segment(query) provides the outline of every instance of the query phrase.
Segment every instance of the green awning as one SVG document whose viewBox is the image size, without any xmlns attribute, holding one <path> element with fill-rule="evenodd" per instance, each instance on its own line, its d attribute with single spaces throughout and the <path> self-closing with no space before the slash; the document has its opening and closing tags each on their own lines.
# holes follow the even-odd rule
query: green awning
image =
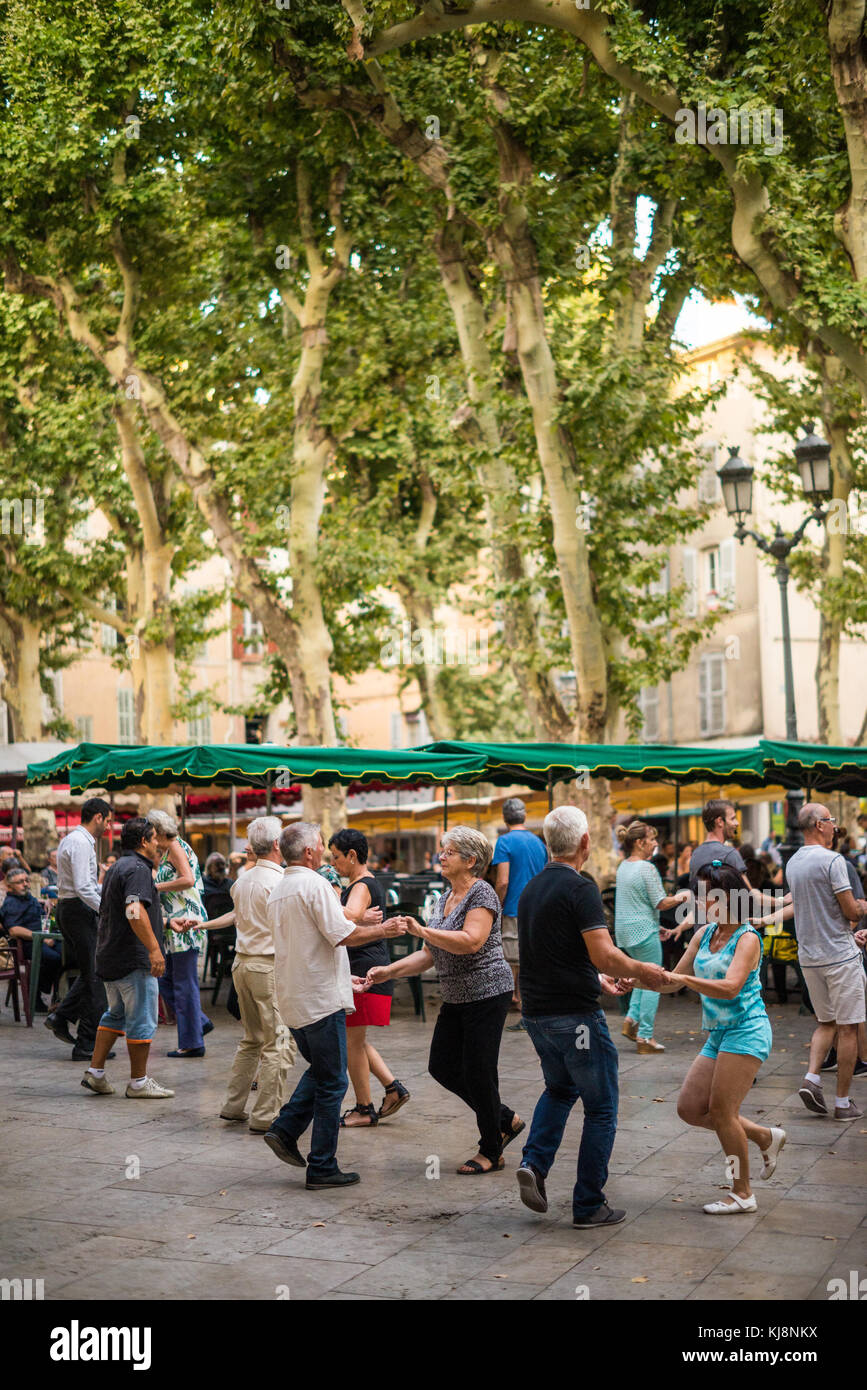
<svg viewBox="0 0 867 1390">
<path fill-rule="evenodd" d="M 191 786 L 230 785 L 286 787 L 298 782 L 319 786 L 355 783 L 415 784 L 436 785 L 451 782 L 476 782 L 488 779 L 485 757 L 468 752 L 451 755 L 417 753 L 409 750 L 370 750 L 353 748 L 287 747 L 254 744 L 172 747 L 115 747 L 80 765 L 67 768 L 71 792 L 77 795 L 92 787 L 115 791 L 134 784 L 156 789 L 184 783 Z M 42 780 L 46 765 L 33 763 L 28 770 L 29 781 Z"/>
<path fill-rule="evenodd" d="M 424 746 L 424 751 L 455 755 L 464 752 L 486 757 L 489 770 L 488 780 L 502 786 L 517 783 L 537 787 L 564 780 L 571 780 L 584 772 L 590 776 L 619 780 L 629 777 L 675 784 L 735 782 L 744 787 L 758 787 L 774 779 L 766 777 L 762 754 L 758 745 L 740 749 L 709 747 L 699 748 L 657 744 L 623 744 L 619 745 L 534 743 L 518 744 L 464 743 L 453 741 L 439 741 Z"/>
<path fill-rule="evenodd" d="M 67 774 L 71 769 L 92 761 L 116 750 L 123 753 L 131 752 L 130 746 L 104 743 L 83 742 L 43 762 L 28 764 L 27 777 L 28 786 L 40 783 L 64 782 L 68 780 Z"/>
<path fill-rule="evenodd" d="M 867 747 L 837 746 L 762 739 L 760 743 L 767 783 L 790 787 L 805 787 L 811 793 L 836 791 L 855 796 L 867 796 Z"/>
</svg>

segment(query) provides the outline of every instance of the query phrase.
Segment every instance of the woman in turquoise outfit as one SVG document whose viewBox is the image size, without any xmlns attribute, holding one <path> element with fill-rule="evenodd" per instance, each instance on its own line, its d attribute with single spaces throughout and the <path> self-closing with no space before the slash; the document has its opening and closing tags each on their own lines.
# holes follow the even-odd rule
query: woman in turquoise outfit
<svg viewBox="0 0 867 1390">
<path fill-rule="evenodd" d="M 670 993 L 685 985 L 702 995 L 703 1026 L 710 1033 L 682 1086 L 678 1102 L 678 1114 L 686 1123 L 715 1131 L 726 1157 L 732 1188 L 728 1198 L 704 1205 L 707 1214 L 737 1214 L 758 1209 L 750 1184 L 748 1145 L 756 1143 L 763 1158 L 762 1179 L 771 1178 L 787 1136 L 782 1128 L 760 1126 L 738 1113 L 761 1065 L 772 1052 L 772 1031 L 762 998 L 759 974 L 762 956 L 762 938 L 748 920 L 751 910 L 750 897 L 738 872 L 718 859 L 698 872 L 707 887 L 707 927 L 695 933 L 676 970 L 667 975 L 670 984 L 659 992 Z"/>
<path fill-rule="evenodd" d="M 640 961 L 662 965 L 662 942 L 670 933 L 661 934 L 659 913 L 685 902 L 691 894 L 686 890 L 667 896 L 657 868 L 649 862 L 657 848 L 657 833 L 654 827 L 638 819 L 617 829 L 617 836 L 626 856 L 617 870 L 615 900 L 615 942 L 626 954 Z M 658 992 L 634 987 L 622 1031 L 624 1036 L 636 1042 L 638 1053 L 650 1054 L 666 1050 L 653 1036 L 659 997 Z"/>
<path fill-rule="evenodd" d="M 202 897 L 203 882 L 200 867 L 191 846 L 178 835 L 178 826 L 173 816 L 153 808 L 146 816 L 156 829 L 157 844 L 162 853 L 155 881 L 163 912 L 166 955 L 166 972 L 159 982 L 161 996 L 176 1015 L 178 1032 L 178 1047 L 166 1055 L 177 1058 L 198 1058 L 205 1055 L 204 1035 L 212 1030 L 213 1025 L 201 1009 L 198 975 L 198 958 L 205 941 L 206 912 Z"/>
</svg>

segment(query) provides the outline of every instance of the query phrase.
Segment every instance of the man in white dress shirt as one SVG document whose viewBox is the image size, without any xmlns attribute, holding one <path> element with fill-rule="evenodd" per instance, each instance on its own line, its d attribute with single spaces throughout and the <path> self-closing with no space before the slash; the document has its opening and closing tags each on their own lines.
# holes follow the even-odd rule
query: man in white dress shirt
<svg viewBox="0 0 867 1390">
<path fill-rule="evenodd" d="M 282 826 L 277 816 L 256 817 L 248 826 L 248 839 L 256 858 L 255 865 L 239 875 L 231 887 L 237 938 L 232 974 L 245 1033 L 234 1058 L 221 1119 L 244 1121 L 253 1081 L 259 1070 L 258 1090 L 249 1122 L 250 1133 L 265 1133 L 285 1101 L 289 1069 L 294 1063 L 296 1047 L 278 1009 L 275 995 L 274 940 L 266 910 L 269 896 L 283 878 L 282 857 L 278 842 Z"/>
<path fill-rule="evenodd" d="M 281 1018 L 287 1024 L 308 1067 L 264 1138 L 281 1161 L 307 1169 L 307 1190 L 342 1187 L 360 1181 L 358 1173 L 341 1173 L 336 1160 L 341 1105 L 348 1086 L 345 1017 L 354 1010 L 353 984 L 346 947 L 406 934 L 405 918 L 392 918 L 375 925 L 356 925 L 346 917 L 332 886 L 317 873 L 325 851 L 319 825 L 299 821 L 283 830 L 279 847 L 288 867 L 268 899 L 267 916 L 274 935 L 276 992 Z M 312 1123 L 310 1154 L 306 1163 L 298 1148 L 298 1140 Z"/>
<path fill-rule="evenodd" d="M 80 972 L 76 981 L 57 1007 L 45 1020 L 45 1026 L 61 1040 L 73 1046 L 73 1060 L 88 1060 L 92 1058 L 98 1023 L 108 1004 L 103 983 L 96 975 L 94 961 L 101 896 L 97 864 L 97 842 L 111 823 L 111 807 L 104 799 L 90 798 L 81 807 L 81 823 L 61 840 L 57 853 L 58 926 L 67 945 L 74 954 Z M 68 1025 L 78 1020 L 77 1036 L 73 1038 Z"/>
</svg>

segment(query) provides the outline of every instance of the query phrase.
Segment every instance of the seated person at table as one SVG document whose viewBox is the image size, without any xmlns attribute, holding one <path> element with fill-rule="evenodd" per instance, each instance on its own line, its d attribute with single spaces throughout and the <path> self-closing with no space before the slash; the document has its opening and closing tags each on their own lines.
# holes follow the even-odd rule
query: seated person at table
<svg viewBox="0 0 867 1390">
<path fill-rule="evenodd" d="M 21 939 L 24 944 L 24 955 L 27 960 L 31 960 L 32 948 L 32 932 L 42 930 L 43 916 L 40 903 L 30 891 L 29 877 L 25 869 L 12 867 L 6 874 L 7 894 L 0 908 L 0 930 L 11 940 Z M 39 994 L 52 996 L 59 980 L 62 969 L 62 959 L 61 952 L 48 937 L 43 943 L 42 949 L 39 985 Z M 39 999 L 36 1005 L 36 1012 L 48 1013 L 48 1006 Z"/>
</svg>

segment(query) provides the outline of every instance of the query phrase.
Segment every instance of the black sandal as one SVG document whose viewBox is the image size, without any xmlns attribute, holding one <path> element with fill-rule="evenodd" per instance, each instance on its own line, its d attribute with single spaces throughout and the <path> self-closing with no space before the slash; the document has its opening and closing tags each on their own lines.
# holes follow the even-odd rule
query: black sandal
<svg viewBox="0 0 867 1390">
<path fill-rule="evenodd" d="M 505 1165 L 502 1156 L 491 1168 L 485 1169 L 475 1160 L 470 1160 L 461 1165 L 456 1171 L 458 1175 L 463 1176 L 487 1175 L 494 1172 L 502 1171 Z"/>
<path fill-rule="evenodd" d="M 396 1092 L 398 1099 L 397 1104 L 393 1105 L 389 1110 L 385 1111 L 385 1098 L 378 1111 L 378 1119 L 383 1120 L 392 1116 L 404 1105 L 408 1102 L 411 1097 L 410 1093 L 399 1080 L 396 1079 L 385 1088 L 385 1095 Z"/>
<path fill-rule="evenodd" d="M 340 1127 L 357 1128 L 371 1127 L 375 1126 L 378 1122 L 379 1117 L 372 1103 L 366 1106 L 357 1104 L 353 1107 L 344 1113 L 340 1120 Z M 370 1120 L 369 1125 L 359 1125 L 347 1126 L 346 1121 L 348 1116 L 356 1113 L 361 1115 L 368 1116 Z"/>
<path fill-rule="evenodd" d="M 517 1128 L 513 1128 L 509 1131 L 503 1134 L 502 1148 L 507 1147 L 526 1127 L 526 1122 L 520 1121 Z"/>
</svg>

